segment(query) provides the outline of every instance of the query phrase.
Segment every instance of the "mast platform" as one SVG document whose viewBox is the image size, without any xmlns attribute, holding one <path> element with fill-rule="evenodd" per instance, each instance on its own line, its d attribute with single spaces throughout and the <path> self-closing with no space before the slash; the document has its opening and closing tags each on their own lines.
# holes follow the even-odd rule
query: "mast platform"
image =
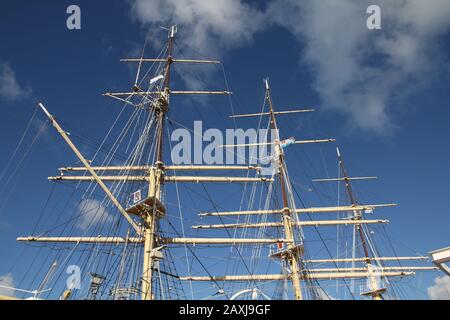
<svg viewBox="0 0 450 320">
<path fill-rule="evenodd" d="M 304 249 L 304 247 L 301 243 L 300 245 L 296 245 L 291 247 L 289 247 L 283 250 L 278 251 L 269 255 L 269 257 L 277 259 L 285 259 L 290 257 L 293 256 L 301 257 L 303 255 Z"/>
<path fill-rule="evenodd" d="M 164 216 L 166 212 L 166 210 L 163 204 L 155 197 L 151 196 L 144 199 L 144 200 L 129 207 L 126 210 L 127 213 L 139 216 L 144 216 L 148 214 L 152 214 L 154 209 L 155 209 L 156 214 L 160 217 Z"/>
</svg>

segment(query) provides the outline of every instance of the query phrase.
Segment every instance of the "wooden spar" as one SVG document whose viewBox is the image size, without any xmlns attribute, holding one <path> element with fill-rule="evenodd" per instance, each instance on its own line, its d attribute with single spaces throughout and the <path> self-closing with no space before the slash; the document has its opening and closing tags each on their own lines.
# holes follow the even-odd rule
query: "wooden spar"
<svg viewBox="0 0 450 320">
<path fill-rule="evenodd" d="M 230 216 L 249 215 L 258 215 L 275 214 L 279 214 L 283 213 L 283 210 L 277 210 L 279 209 L 275 210 L 259 210 L 239 211 L 219 212 L 204 212 L 197 215 L 202 216 Z"/>
<path fill-rule="evenodd" d="M 115 176 L 98 176 L 98 179 L 102 181 L 139 181 L 144 182 L 149 181 L 149 177 L 147 176 L 130 176 L 124 175 L 122 176 L 119 175 Z M 98 180 L 94 177 L 86 176 L 51 176 L 53 177 L 48 177 L 48 180 L 53 181 L 78 181 L 91 182 L 96 181 Z"/>
<path fill-rule="evenodd" d="M 79 159 L 90 173 L 97 183 L 103 190 L 110 199 L 111 201 L 118 209 L 124 217 L 130 224 L 137 233 L 137 234 L 141 234 L 141 230 L 135 223 L 131 217 L 127 214 L 125 210 L 120 203 L 112 193 L 109 189 L 98 176 L 95 171 L 91 168 L 88 162 L 79 151 L 67 135 L 66 133 L 60 126 L 55 119 L 47 110 L 42 103 L 39 103 L 39 106 L 50 120 L 56 129 L 72 150 Z"/>
<path fill-rule="evenodd" d="M 266 281 L 287 280 L 291 280 L 291 275 L 279 274 L 269 274 L 265 275 L 256 275 L 214 276 L 213 277 L 207 276 L 187 276 L 178 278 L 183 281 Z M 369 276 L 368 272 L 334 272 L 330 273 L 307 273 L 302 276 L 302 280 L 331 280 L 335 279 L 358 278 L 366 278 Z M 414 275 L 414 272 L 375 272 L 374 275 L 382 277 L 392 277 L 407 276 Z"/>
<path fill-rule="evenodd" d="M 148 165 L 143 165 L 141 166 L 92 166 L 91 168 L 96 171 L 147 171 L 152 167 Z M 65 167 L 57 169 L 62 172 L 69 171 L 84 171 L 88 170 L 84 167 Z"/>
<path fill-rule="evenodd" d="M 361 205 L 353 206 L 346 206 L 324 207 L 314 207 L 298 209 L 295 209 L 295 213 L 299 214 L 306 213 L 321 213 L 351 211 L 358 210 L 362 211 L 369 210 L 373 210 L 377 208 L 386 207 L 390 207 L 398 205 L 390 202 L 390 204 Z M 280 214 L 284 212 L 282 210 L 251 210 L 247 211 L 236 211 L 222 212 L 200 213 L 199 216 L 229 216 L 252 215 Z"/>
<path fill-rule="evenodd" d="M 279 142 L 266 142 L 262 143 L 255 143 L 243 144 L 223 145 L 219 145 L 218 147 L 226 148 L 243 147 L 261 146 L 274 145 L 278 143 Z M 334 142 L 337 140 L 335 139 L 317 139 L 315 140 L 302 140 L 296 141 L 293 143 L 298 144 L 304 144 L 321 143 L 325 143 Z"/>
<path fill-rule="evenodd" d="M 143 243 L 143 238 L 137 237 L 124 238 L 122 237 L 104 237 L 100 236 L 84 237 L 48 237 L 30 236 L 28 237 L 19 237 L 15 240 L 23 242 L 47 242 L 70 243 L 87 243 L 120 244 L 128 242 L 131 243 Z"/>
<path fill-rule="evenodd" d="M 270 182 L 274 179 L 262 177 L 258 178 L 236 177 L 220 177 L 210 176 L 212 177 L 204 176 L 164 176 L 164 182 L 186 182 L 199 183 L 203 182 L 224 183 L 240 183 L 263 182 Z M 141 182 L 149 181 L 149 176 L 137 176 L 117 175 L 115 176 L 97 176 L 98 179 L 102 181 L 143 181 Z M 48 177 L 48 180 L 53 181 L 86 181 L 88 182 L 97 181 L 96 177 L 84 176 L 54 176 L 52 177 Z"/>
<path fill-rule="evenodd" d="M 205 244 L 209 245 L 216 244 L 269 244 L 284 243 L 288 243 L 293 242 L 285 239 L 256 239 L 234 238 L 161 238 L 160 242 L 164 244 L 187 244 L 200 245 Z"/>
<path fill-rule="evenodd" d="M 163 167 L 166 170 L 178 170 L 183 171 L 212 170 L 254 170 L 258 171 L 262 168 L 258 166 L 243 166 L 231 165 L 233 166 L 227 165 L 168 165 Z"/>
<path fill-rule="evenodd" d="M 125 92 L 109 93 L 105 93 L 104 96 L 116 97 L 117 96 L 125 96 L 142 95 L 146 96 L 147 95 L 157 95 L 164 94 L 164 92 L 158 91 L 139 91 L 137 92 Z M 205 95 L 209 94 L 214 95 L 231 95 L 232 93 L 233 92 L 225 91 L 170 91 L 170 94 L 173 95 L 194 94 Z"/>
<path fill-rule="evenodd" d="M 439 268 L 438 267 L 420 266 L 395 266 L 389 267 L 391 266 L 387 267 L 376 267 L 375 270 L 380 271 L 428 271 L 439 270 Z M 356 267 L 354 268 L 330 268 L 308 269 L 308 272 L 314 273 L 325 272 L 352 272 L 367 271 L 367 267 Z"/>
<path fill-rule="evenodd" d="M 24 300 L 13 296 L 10 296 L 0 295 L 0 301 L 13 301 Z"/>
<path fill-rule="evenodd" d="M 312 182 L 325 182 L 340 181 L 344 181 L 363 180 L 372 180 L 377 179 L 379 178 L 375 176 L 372 176 L 368 177 L 348 177 L 338 178 L 320 179 L 312 179 Z"/>
<path fill-rule="evenodd" d="M 264 275 L 250 275 L 218 276 L 183 276 L 178 279 L 184 281 L 212 281 L 216 282 L 225 281 L 266 281 L 285 280 L 289 280 L 291 279 L 290 275 L 278 274 L 268 274 Z"/>
<path fill-rule="evenodd" d="M 189 63 L 210 64 L 219 64 L 222 62 L 215 60 L 205 60 L 185 59 L 171 59 L 172 62 L 179 63 Z M 121 62 L 167 62 L 167 59 L 162 59 L 142 58 L 143 59 L 137 58 L 126 58 L 124 59 L 120 59 Z"/>
<path fill-rule="evenodd" d="M 213 177 L 191 176 L 165 176 L 165 182 L 191 182 L 195 183 L 206 182 L 231 183 L 236 183 L 259 182 L 270 182 L 274 181 L 274 179 L 262 177 L 258 178 L 236 177 Z"/>
<path fill-rule="evenodd" d="M 304 260 L 305 263 L 336 263 L 357 262 L 366 262 L 368 258 L 338 258 L 334 259 L 322 259 Z M 428 257 L 416 256 L 414 257 L 376 257 L 372 258 L 372 260 L 377 261 L 395 261 L 416 260 L 428 260 Z"/>
<path fill-rule="evenodd" d="M 166 165 L 163 170 L 177 171 L 175 170 L 184 171 L 199 171 L 203 170 L 207 171 L 220 170 L 254 170 L 258 171 L 261 170 L 261 167 L 257 166 L 219 165 Z M 146 165 L 140 166 L 92 166 L 92 169 L 96 171 L 146 171 L 150 170 L 152 166 Z M 88 170 L 84 167 L 65 167 L 57 169 L 63 172 L 70 171 L 84 171 Z"/>
<path fill-rule="evenodd" d="M 313 112 L 316 110 L 314 109 L 300 109 L 298 110 L 280 111 L 274 112 L 273 111 L 274 115 L 280 115 L 296 113 L 302 113 Z M 244 114 L 236 115 L 232 115 L 228 117 L 231 118 L 236 118 L 251 117 L 265 115 L 263 116 L 270 115 L 270 112 L 263 112 L 261 113 Z"/>
<path fill-rule="evenodd" d="M 203 95 L 203 94 L 222 95 L 232 95 L 232 92 L 228 91 L 171 91 L 171 94 L 175 95 L 190 94 L 199 94 Z"/>
<path fill-rule="evenodd" d="M 252 245 L 286 243 L 292 242 L 285 239 L 256 239 L 234 238 L 159 238 L 158 243 L 167 245 L 174 244 L 210 245 L 231 244 L 245 244 Z M 44 242 L 67 243 L 87 243 L 110 244 L 123 244 L 127 242 L 132 243 L 143 243 L 144 239 L 140 237 L 132 237 L 127 239 L 122 237 L 104 237 L 100 236 L 84 237 L 51 237 L 29 236 L 27 237 L 19 237 L 15 240 L 22 242 Z"/>
<path fill-rule="evenodd" d="M 294 225 L 302 227 L 311 226 L 322 226 L 345 225 L 368 224 L 388 223 L 390 220 L 319 220 L 317 221 L 305 221 L 293 222 Z M 247 223 L 225 224 L 201 225 L 192 226 L 193 229 L 210 229 L 233 228 L 252 228 L 275 227 L 283 227 L 283 223 L 279 222 L 266 222 L 264 223 Z"/>
</svg>

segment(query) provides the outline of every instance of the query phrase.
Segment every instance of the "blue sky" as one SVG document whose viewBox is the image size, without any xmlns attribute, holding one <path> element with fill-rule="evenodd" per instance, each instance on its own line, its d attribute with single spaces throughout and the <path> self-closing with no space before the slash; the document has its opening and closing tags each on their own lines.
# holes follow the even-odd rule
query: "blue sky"
<svg viewBox="0 0 450 320">
<path fill-rule="evenodd" d="M 120 109 L 120 105 L 101 96 L 103 92 L 127 90 L 132 85 L 135 70 L 119 62 L 120 57 L 137 56 L 148 30 L 152 30 L 147 52 L 149 56 L 158 52 L 158 40 L 166 37 L 159 26 L 168 26 L 167 16 L 179 25 L 179 44 L 187 58 L 221 58 L 233 96 L 233 106 L 237 113 L 256 112 L 262 103 L 264 77 L 269 76 L 276 106 L 283 109 L 314 106 L 317 113 L 281 120 L 287 136 L 302 138 L 336 138 L 346 160 L 349 171 L 355 175 L 376 175 L 380 180 L 355 185 L 361 202 L 397 202 L 399 208 L 377 211 L 377 217 L 387 217 L 391 222 L 387 228 L 400 254 L 425 253 L 449 245 L 449 209 L 450 151 L 448 147 L 450 111 L 448 99 L 448 82 L 450 75 L 449 4 L 432 0 L 427 8 L 422 8 L 419 1 L 375 1 L 382 9 L 382 30 L 368 31 L 365 24 L 367 6 L 364 1 L 320 2 L 309 1 L 221 2 L 183 1 L 184 11 L 172 1 L 113 1 L 106 3 L 78 0 L 82 15 L 82 30 L 70 31 L 66 27 L 68 1 L 3 2 L 0 11 L 0 28 L 2 32 L 0 49 L 0 169 L 5 168 L 38 102 L 43 101 L 53 114 L 71 129 L 100 141 Z M 34 256 L 30 247 L 20 258 L 23 246 L 15 242 L 15 236 L 30 234 L 52 187 L 46 178 L 57 173 L 57 167 L 75 163 L 74 157 L 52 129 L 47 127 L 31 149 L 14 178 L 15 184 L 1 180 L 0 188 L 7 187 L 0 195 L 0 275 L 11 274 L 15 284 L 19 283 L 28 266 L 25 262 Z M 184 101 L 176 97 L 172 103 L 184 111 L 175 112 L 173 118 L 188 124 L 203 117 L 208 117 L 207 127 L 233 128 L 233 121 L 223 122 L 231 112 L 227 99 L 195 100 Z M 304 186 L 310 186 L 304 172 L 313 169 L 307 175 L 325 174 L 321 156 L 325 156 L 330 176 L 336 175 L 336 163 L 333 146 L 308 147 L 295 152 L 288 150 L 291 175 Z M 200 69 L 194 78 L 179 77 L 174 84 L 178 88 L 208 85 L 207 89 L 224 89 L 222 69 L 211 70 Z M 424 275 L 420 293 L 422 298 L 427 296 L 426 290 L 438 273 Z M 35 135 L 44 118 L 38 113 L 30 131 Z M 25 152 L 33 139 L 32 135 L 26 138 L 21 152 Z M 315 197 L 306 195 L 306 199 L 313 205 Z M 243 120 L 242 127 L 251 126 L 252 122 Z M 81 149 L 91 153 L 89 146 L 81 145 Z M 18 258 L 27 266 L 14 264 Z M 21 159 L 17 155 L 13 165 Z"/>
</svg>

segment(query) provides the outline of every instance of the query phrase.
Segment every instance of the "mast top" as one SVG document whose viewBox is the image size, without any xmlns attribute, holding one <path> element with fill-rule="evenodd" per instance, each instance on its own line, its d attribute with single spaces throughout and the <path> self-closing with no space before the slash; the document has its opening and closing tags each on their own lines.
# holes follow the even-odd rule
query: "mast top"
<svg viewBox="0 0 450 320">
<path fill-rule="evenodd" d="M 169 30 L 169 38 L 173 39 L 174 38 L 176 33 L 177 33 L 177 27 L 176 25 L 172 25 Z"/>
<path fill-rule="evenodd" d="M 266 90 L 270 90 L 269 83 L 269 78 L 267 78 L 263 79 L 263 80 L 265 84 Z"/>
<path fill-rule="evenodd" d="M 165 27 L 161 26 L 161 28 L 168 31 L 168 37 L 169 39 L 173 39 L 174 38 L 176 33 L 177 33 L 177 25 L 173 25 L 169 27 Z"/>
<path fill-rule="evenodd" d="M 38 105 L 43 111 L 46 114 L 47 118 L 48 116 L 51 120 L 52 116 L 41 102 L 39 102 Z"/>
</svg>

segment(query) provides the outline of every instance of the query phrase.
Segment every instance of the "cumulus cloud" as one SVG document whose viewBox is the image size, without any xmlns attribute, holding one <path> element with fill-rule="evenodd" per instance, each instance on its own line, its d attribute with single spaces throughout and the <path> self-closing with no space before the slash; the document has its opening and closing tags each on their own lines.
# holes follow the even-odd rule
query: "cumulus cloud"
<svg viewBox="0 0 450 320">
<path fill-rule="evenodd" d="M 113 217 L 109 214 L 108 210 L 104 207 L 100 201 L 93 199 L 84 199 L 79 203 L 78 208 L 80 214 L 78 220 L 77 218 L 76 227 L 82 230 L 85 230 L 91 227 L 95 227 L 99 223 L 105 224 L 109 223 L 113 221 Z"/>
<path fill-rule="evenodd" d="M 166 27 L 175 24 L 179 26 L 176 49 L 186 58 L 205 58 L 220 59 L 223 53 L 227 50 L 250 44 L 256 32 L 264 28 L 265 14 L 261 11 L 242 0 L 157 0 L 153 1 L 135 0 L 130 3 L 132 17 L 151 30 L 159 30 L 159 26 Z M 183 81 L 187 89 L 192 90 L 210 89 L 212 87 L 223 86 L 223 83 L 213 83 L 217 69 L 210 66 L 179 64 L 175 69 Z M 150 36 L 149 40 L 155 44 L 161 45 L 158 41 L 163 38 L 159 36 Z M 206 102 L 206 97 L 192 96 L 195 101 L 202 103 Z"/>
<path fill-rule="evenodd" d="M 0 276 L 0 295 L 7 296 L 13 296 L 15 292 L 15 290 L 14 289 L 4 288 L 1 286 L 10 287 L 14 287 L 14 282 L 13 278 L 11 274 L 8 274 Z"/>
<path fill-rule="evenodd" d="M 431 300 L 450 300 L 450 277 L 446 276 L 441 276 L 443 277 L 438 277 L 434 279 L 435 285 L 428 288 L 428 294 Z"/>
<path fill-rule="evenodd" d="M 177 24 L 182 26 L 183 36 L 178 40 L 201 52 L 217 54 L 217 49 L 232 48 L 248 43 L 252 39 L 254 34 L 263 26 L 264 14 L 241 0 L 214 0 L 210 1 L 198 0 L 158 0 L 152 1 L 140 0 L 136 0 L 132 2 L 131 8 L 133 17 L 142 23 L 157 26 L 168 26 L 172 24 Z"/>
<path fill-rule="evenodd" d="M 439 49 L 436 44 L 437 37 L 448 31 L 450 23 L 450 2 L 443 0 L 432 0 L 424 2 L 419 0 L 387 1 L 375 1 L 381 7 L 382 30 L 368 30 L 366 26 L 366 9 L 373 1 L 350 0 L 334 1 L 330 0 L 320 1 L 308 0 L 304 1 L 284 0 L 276 0 L 270 5 L 270 10 L 276 22 L 286 27 L 304 44 L 302 62 L 311 67 L 315 78 L 315 88 L 322 98 L 324 106 L 343 112 L 360 128 L 382 134 L 387 133 L 395 126 L 391 114 L 396 112 L 395 105 L 408 88 L 420 84 L 417 79 L 422 79 L 430 75 L 438 60 Z"/>
<path fill-rule="evenodd" d="M 219 0 L 213 1 L 191 0 L 159 0 L 153 1 L 135 0 L 131 2 L 132 16 L 143 24 L 155 27 L 176 23 L 182 27 L 181 45 L 187 45 L 201 52 L 213 55 L 222 51 L 251 43 L 255 34 L 275 25 L 281 26 L 294 35 L 301 44 L 300 63 L 310 69 L 315 80 L 313 86 L 318 93 L 324 108 L 342 113 L 347 116 L 349 126 L 380 134 L 389 134 L 396 126 L 394 114 L 401 112 L 400 107 L 405 97 L 412 91 L 425 84 L 442 65 L 443 57 L 438 38 L 448 31 L 450 24 L 450 2 L 446 0 L 403 0 L 395 1 L 343 0 L 339 1 L 329 0 L 269 0 L 264 9 L 257 8 L 242 0 Z M 377 4 L 381 7 L 382 30 L 369 30 L 366 25 L 368 5 Z"/>
<path fill-rule="evenodd" d="M 18 82 L 14 71 L 9 64 L 0 64 L 0 98 L 10 101 L 14 101 L 28 96 L 31 92 L 31 88 L 24 88 L 20 86 Z"/>
</svg>

